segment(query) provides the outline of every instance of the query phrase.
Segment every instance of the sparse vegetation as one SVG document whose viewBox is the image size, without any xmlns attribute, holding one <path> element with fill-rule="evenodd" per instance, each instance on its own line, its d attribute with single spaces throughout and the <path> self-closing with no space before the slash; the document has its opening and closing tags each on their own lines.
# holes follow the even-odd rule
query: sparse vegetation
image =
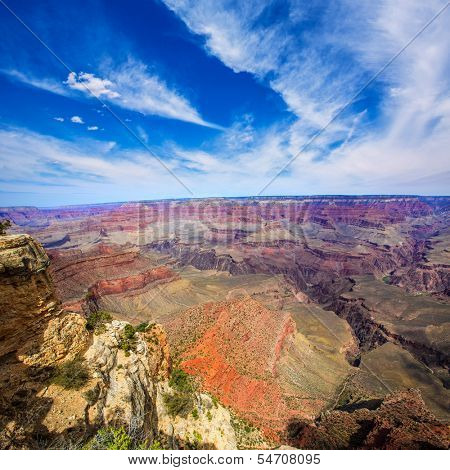
<svg viewBox="0 0 450 470">
<path fill-rule="evenodd" d="M 115 427 L 109 427 L 98 430 L 96 434 L 84 447 L 84 449 L 91 450 L 163 450 L 164 448 L 159 440 L 154 439 L 151 443 L 149 439 L 145 439 L 140 436 L 135 436 L 123 427 L 113 428 Z"/>
<path fill-rule="evenodd" d="M 87 383 L 89 379 L 89 373 L 84 363 L 84 359 L 80 357 L 77 357 L 72 360 L 68 361 L 57 367 L 51 381 L 56 384 L 66 389 L 79 389 Z"/>
<path fill-rule="evenodd" d="M 383 277 L 382 280 L 384 283 L 389 284 L 390 284 L 391 277 L 388 275 L 387 275 Z"/>
<path fill-rule="evenodd" d="M 171 416 L 179 415 L 185 417 L 191 412 L 195 419 L 198 419 L 198 410 L 194 409 L 194 395 L 196 391 L 196 386 L 194 380 L 186 372 L 176 367 L 172 372 L 169 380 L 169 384 L 174 390 L 174 394 L 166 393 L 164 396 L 164 402 L 168 411 Z"/>
<path fill-rule="evenodd" d="M 108 428 L 100 429 L 95 436 L 89 443 L 87 447 L 88 449 L 99 450 L 128 450 L 133 449 L 133 441 L 130 435 L 126 431 L 123 427 L 117 428 L 112 428 Z"/>
<path fill-rule="evenodd" d="M 87 301 L 92 300 L 95 298 L 95 294 L 93 292 L 89 291 L 88 291 L 85 296 L 85 300 Z"/>
<path fill-rule="evenodd" d="M 178 415 L 184 417 L 188 416 L 192 410 L 194 405 L 193 399 L 190 395 L 177 392 L 172 394 L 168 393 L 164 394 L 163 399 L 165 405 L 169 414 L 173 417 Z"/>
<path fill-rule="evenodd" d="M 212 421 L 212 415 L 210 411 L 208 410 L 206 414 L 208 421 Z"/>
<path fill-rule="evenodd" d="M 198 420 L 199 419 L 199 415 L 198 410 L 197 408 L 194 408 L 192 412 L 192 415 L 195 420 Z"/>
<path fill-rule="evenodd" d="M 164 449 L 160 441 L 156 440 L 154 440 L 152 444 L 148 447 L 146 447 L 146 450 L 162 450 Z"/>
<path fill-rule="evenodd" d="M 182 370 L 183 369 L 176 368 L 172 372 L 169 381 L 169 385 L 176 390 L 182 393 L 193 393 L 196 389 L 194 381 L 191 376 Z"/>
<path fill-rule="evenodd" d="M 93 331 L 96 334 L 102 334 L 105 330 L 105 324 L 112 320 L 112 315 L 106 311 L 100 310 L 96 312 L 92 312 L 87 319 L 86 327 L 89 331 Z"/>
<path fill-rule="evenodd" d="M 260 430 L 241 418 L 232 413 L 231 418 L 231 423 L 235 433 L 238 445 L 238 449 L 247 449 L 258 448 L 265 444 L 266 444 L 265 439 L 264 439 Z"/>
<path fill-rule="evenodd" d="M 7 219 L 2 219 L 4 220 L 0 221 L 0 235 L 6 235 L 6 231 L 11 227 L 11 222 Z"/>
<path fill-rule="evenodd" d="M 217 408 L 218 408 L 218 400 L 215 396 L 211 396 L 212 402 L 214 407 Z"/>
<path fill-rule="evenodd" d="M 203 439 L 201 434 L 196 430 L 194 430 L 193 433 L 194 438 L 197 444 L 201 444 Z"/>
<path fill-rule="evenodd" d="M 141 323 L 135 327 L 135 331 L 138 332 L 144 332 L 148 329 L 149 325 L 149 323 L 147 322 L 143 322 Z"/>
<path fill-rule="evenodd" d="M 100 391 L 99 387 L 97 386 L 93 388 L 88 390 L 82 394 L 85 399 L 90 406 L 94 405 L 97 401 L 99 397 Z"/>
<path fill-rule="evenodd" d="M 126 356 L 130 355 L 130 351 L 134 350 L 136 343 L 136 339 L 135 334 L 136 332 L 133 326 L 127 323 L 122 331 L 121 336 L 119 343 L 119 348 L 123 350 Z"/>
</svg>

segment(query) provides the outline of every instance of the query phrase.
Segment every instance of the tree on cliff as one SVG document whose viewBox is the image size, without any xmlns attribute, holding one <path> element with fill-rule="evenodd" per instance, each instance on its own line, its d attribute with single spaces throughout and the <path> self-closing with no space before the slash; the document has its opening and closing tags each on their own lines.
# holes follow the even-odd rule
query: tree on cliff
<svg viewBox="0 0 450 470">
<path fill-rule="evenodd" d="M 0 235 L 4 235 L 6 234 L 6 230 L 10 228 L 11 227 L 11 223 L 9 220 L 5 219 L 1 221 L 0 222 Z"/>
</svg>

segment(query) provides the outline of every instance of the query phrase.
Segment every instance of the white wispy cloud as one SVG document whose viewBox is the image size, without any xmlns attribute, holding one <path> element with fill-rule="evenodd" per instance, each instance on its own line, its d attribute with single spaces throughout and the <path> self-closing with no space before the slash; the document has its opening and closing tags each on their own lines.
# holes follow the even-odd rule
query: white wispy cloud
<svg viewBox="0 0 450 470">
<path fill-rule="evenodd" d="M 84 122 L 82 118 L 79 116 L 75 115 L 70 118 L 70 119 L 72 123 L 83 124 L 84 124 Z"/>
<path fill-rule="evenodd" d="M 148 152 L 120 148 L 116 143 L 86 139 L 73 142 L 40 134 L 24 129 L 0 129 L 0 167 L 2 175 L 2 191 L 12 192 L 8 200 L 11 205 L 20 204 L 23 200 L 13 195 L 22 192 L 37 194 L 41 205 L 46 201 L 48 205 L 159 198 L 185 197 L 190 195 Z M 446 136 L 442 132 L 432 146 L 394 148 L 381 137 L 375 146 L 372 138 L 353 146 L 343 155 L 336 154 L 329 160 L 316 163 L 310 159 L 296 162 L 292 172 L 276 180 L 270 190 L 270 194 L 306 194 L 417 193 L 417 186 L 422 194 L 447 194 L 450 181 L 450 171 L 445 171 L 447 154 L 443 150 Z M 227 149 L 218 147 L 210 150 L 191 150 L 175 147 L 163 149 L 159 154 L 166 165 L 193 191 L 196 197 L 213 196 L 234 196 L 255 194 L 280 165 L 286 152 L 286 137 L 277 127 L 268 132 L 255 135 L 255 144 L 229 155 Z M 423 154 L 425 150 L 437 154 L 436 158 L 430 159 L 424 171 Z"/>
<path fill-rule="evenodd" d="M 64 118 L 62 117 L 54 117 L 53 119 L 56 121 L 60 122 L 64 122 Z"/>
<path fill-rule="evenodd" d="M 88 126 L 87 129 L 89 131 L 96 131 L 100 128 L 97 126 Z"/>
<path fill-rule="evenodd" d="M 74 72 L 70 72 L 67 79 L 64 83 L 73 89 L 92 94 L 96 97 L 116 98 L 120 96 L 120 94 L 112 89 L 113 83 L 109 80 L 96 77 L 94 74 L 81 72 L 78 75 Z"/>
<path fill-rule="evenodd" d="M 27 85 L 65 96 L 74 97 L 84 95 L 90 97 L 95 97 L 126 109 L 134 111 L 147 115 L 154 115 L 184 121 L 211 128 L 222 130 L 222 126 L 206 121 L 199 112 L 181 92 L 168 84 L 154 73 L 150 73 L 147 66 L 141 62 L 130 57 L 127 62 L 117 66 L 108 65 L 101 68 L 104 74 L 103 78 L 92 73 L 82 72 L 70 72 L 65 80 L 60 82 L 52 78 L 37 78 L 33 75 L 14 70 L 0 70 L 4 74 L 11 78 Z"/>
<path fill-rule="evenodd" d="M 178 91 L 169 87 L 161 78 L 154 74 L 150 73 L 146 65 L 134 59 L 130 59 L 119 67 L 104 67 L 105 78 L 101 78 L 89 73 L 70 73 L 67 79 L 64 83 L 72 89 L 82 92 L 88 96 L 92 95 L 106 100 L 123 108 L 139 112 L 146 115 L 156 115 L 164 117 L 193 123 L 203 126 L 220 129 L 220 126 L 205 121 L 185 96 Z"/>
<path fill-rule="evenodd" d="M 0 69 L 0 73 L 1 73 L 8 77 L 12 80 L 18 81 L 26 85 L 47 91 L 56 94 L 64 96 L 68 96 L 68 91 L 64 85 L 57 80 L 49 78 L 36 77 L 32 74 L 26 73 L 13 69 Z"/>
<path fill-rule="evenodd" d="M 269 2 L 250 1 L 233 4 L 220 0 L 216 2 L 166 0 L 167 4 L 184 20 L 191 30 L 204 36 L 207 50 L 236 72 L 247 72 L 282 96 L 293 118 L 257 129 L 251 116 L 245 115 L 211 141 L 193 149 L 173 143 L 159 150 L 165 164 L 191 188 L 196 196 L 256 194 L 298 151 L 302 146 L 352 95 L 354 91 L 392 57 L 442 5 L 442 1 L 384 0 L 377 2 L 344 0 L 327 4 L 316 30 L 303 34 L 303 24 L 311 19 L 309 9 L 303 2 L 289 1 L 289 13 L 281 23 L 261 20 Z M 376 84 L 379 88 L 378 118 L 371 122 L 370 111 L 360 107 L 347 113 L 315 140 L 269 188 L 265 194 L 333 194 L 389 193 L 449 194 L 450 180 L 448 153 L 450 146 L 450 99 L 449 95 L 450 39 L 442 17 L 436 22 L 388 68 Z M 81 202 L 79 194 L 89 194 L 90 201 L 185 197 L 187 193 L 160 164 L 147 153 L 89 139 L 74 143 L 22 130 L 3 128 L 0 132 L 0 169 L 8 190 L 33 190 L 53 195 L 60 191 L 51 185 L 56 181 L 72 189 L 72 202 Z M 194 122 L 202 119 L 190 102 L 180 93 L 150 73 L 144 65 L 131 61 L 120 67 L 106 67 L 95 76 L 102 99 L 141 113 L 173 113 L 174 118 Z M 65 85 L 66 93 L 85 93 L 81 90 Z"/>
<path fill-rule="evenodd" d="M 148 143 L 149 142 L 149 138 L 148 134 L 141 126 L 137 126 L 137 133 L 139 137 L 144 143 Z"/>
<path fill-rule="evenodd" d="M 268 165 L 261 168 L 282 168 L 314 134 L 326 124 L 370 77 L 380 70 L 446 2 L 440 0 L 428 2 L 384 0 L 380 2 L 342 0 L 322 5 L 319 18 L 312 29 L 308 21 L 312 18 L 309 4 L 293 0 L 287 3 L 290 13 L 274 21 L 264 21 L 264 16 L 276 2 L 251 1 L 235 4 L 222 0 L 212 3 L 205 0 L 164 0 L 167 6 L 177 14 L 194 33 L 204 36 L 206 50 L 236 72 L 248 71 L 280 95 L 297 119 L 287 125 L 279 127 L 273 157 L 279 165 Z M 450 145 L 449 63 L 450 40 L 444 18 L 440 18 L 393 62 L 373 86 L 378 84 L 379 114 L 376 123 L 370 122 L 367 112 L 347 110 L 295 160 L 286 172 L 269 189 L 270 193 L 384 192 L 445 192 L 449 182 L 448 149 Z M 425 181 L 436 181 L 435 187 L 426 186 Z M 248 153 L 240 152 L 239 163 Z M 197 164 L 205 165 L 204 155 Z"/>
<path fill-rule="evenodd" d="M 23 129 L 0 129 L 0 165 L 3 181 L 1 190 L 17 192 L 33 192 L 39 194 L 39 200 L 55 205 L 73 202 L 85 202 L 115 200 L 121 195 L 128 194 L 128 199 L 139 199 L 144 193 L 151 197 L 169 197 L 174 194 L 185 198 L 186 191 L 152 156 L 145 152 L 127 150 L 119 148 L 115 142 L 107 142 L 90 139 L 74 142 L 64 140 Z"/>
<path fill-rule="evenodd" d="M 331 110 L 336 108 L 338 96 L 344 95 L 348 88 L 346 84 L 348 76 L 338 69 L 338 57 L 325 56 L 322 49 L 328 45 L 323 39 L 323 31 L 309 28 L 305 35 L 302 20 L 308 20 L 309 10 L 314 8 L 303 2 L 287 2 L 292 14 L 272 21 L 262 21 L 261 18 L 276 2 L 255 0 L 230 4 L 225 0 L 210 2 L 206 0 L 163 0 L 165 4 L 179 16 L 192 31 L 205 37 L 207 50 L 236 72 L 249 72 L 261 79 L 268 77 L 270 84 L 274 90 L 281 94 L 292 111 L 300 117 L 322 122 L 315 115 L 324 109 Z M 341 20 L 343 15 L 336 8 L 328 7 L 331 11 L 327 16 L 327 25 L 331 28 Z M 341 78 L 337 84 L 338 77 L 335 72 L 339 72 Z"/>
</svg>

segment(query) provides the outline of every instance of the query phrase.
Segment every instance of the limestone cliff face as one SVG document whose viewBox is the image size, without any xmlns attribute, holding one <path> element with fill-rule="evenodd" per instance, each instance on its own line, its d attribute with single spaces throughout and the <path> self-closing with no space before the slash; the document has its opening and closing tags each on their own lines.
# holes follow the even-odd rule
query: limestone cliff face
<svg viewBox="0 0 450 470">
<path fill-rule="evenodd" d="M 49 260 L 42 246 L 27 235 L 0 236 L 0 311 L 1 315 L 0 330 L 0 356 L 15 350 L 25 342 L 37 334 L 44 324 L 57 311 L 58 303 L 55 297 L 52 283 L 47 271 Z"/>
<path fill-rule="evenodd" d="M 0 448 L 55 448 L 81 445 L 101 427 L 122 426 L 141 440 L 163 439 L 173 447 L 184 447 L 192 436 L 202 436 L 204 446 L 216 448 L 236 448 L 236 440 L 229 412 L 220 405 L 211 406 L 211 398 L 201 393 L 195 394 L 199 412 L 195 418 L 190 416 L 174 418 L 168 414 L 163 398 L 164 394 L 173 393 L 168 381 L 171 365 L 169 347 L 164 330 L 154 323 L 144 331 L 134 333 L 131 350 L 123 347 L 125 329 L 130 328 L 127 322 L 114 320 L 105 324 L 95 335 L 86 329 L 86 319 L 81 314 L 64 311 L 55 295 L 52 280 L 47 271 L 49 260 L 43 248 L 28 235 L 16 235 L 0 237 Z M 76 357 L 83 362 L 87 378 L 77 389 L 66 388 L 50 380 L 54 369 Z"/>
</svg>

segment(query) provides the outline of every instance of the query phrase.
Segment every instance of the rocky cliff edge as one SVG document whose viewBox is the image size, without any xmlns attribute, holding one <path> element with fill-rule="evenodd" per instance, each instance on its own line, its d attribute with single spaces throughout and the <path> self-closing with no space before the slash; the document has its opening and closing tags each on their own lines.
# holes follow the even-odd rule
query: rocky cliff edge
<svg viewBox="0 0 450 470">
<path fill-rule="evenodd" d="M 144 447 L 189 448 L 212 448 L 227 449 L 236 448 L 236 439 L 229 412 L 209 396 L 194 389 L 190 390 L 188 413 L 177 411 L 175 398 L 179 397 L 170 378 L 171 370 L 170 354 L 165 332 L 159 324 L 144 325 L 138 330 L 126 322 L 118 321 L 97 312 L 97 317 L 104 319 L 93 326 L 81 314 L 64 311 L 55 295 L 53 283 L 48 271 L 49 260 L 43 247 L 28 235 L 0 236 L 0 448 L 107 448 L 115 443 L 110 440 L 105 444 L 105 436 L 113 436 L 117 429 L 124 433 L 132 444 Z"/>
</svg>

